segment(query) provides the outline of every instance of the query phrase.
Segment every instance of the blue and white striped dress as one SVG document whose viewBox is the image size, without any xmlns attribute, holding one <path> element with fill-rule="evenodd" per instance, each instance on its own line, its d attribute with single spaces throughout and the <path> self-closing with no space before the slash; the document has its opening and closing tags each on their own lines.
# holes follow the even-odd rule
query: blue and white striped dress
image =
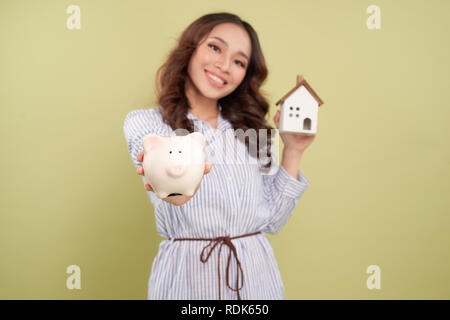
<svg viewBox="0 0 450 320">
<path fill-rule="evenodd" d="M 206 263 L 201 262 L 200 253 L 209 241 L 174 241 L 169 239 L 180 238 L 214 238 L 222 236 L 232 237 L 260 231 L 258 235 L 232 240 L 237 252 L 244 276 L 243 286 L 239 293 L 242 300 L 284 299 L 284 288 L 279 269 L 270 244 L 265 233 L 276 234 L 286 222 L 309 184 L 309 180 L 299 171 L 295 180 L 279 163 L 273 151 L 271 174 L 261 174 L 256 163 L 240 158 L 232 163 L 224 161 L 233 146 L 246 153 L 246 147 L 231 134 L 233 127 L 219 112 L 216 131 L 209 124 L 188 113 L 188 118 L 194 121 L 195 131 L 200 131 L 206 137 L 205 160 L 213 163 L 211 171 L 203 177 L 200 187 L 194 197 L 181 206 L 175 206 L 160 199 L 152 192 L 146 191 L 155 209 L 157 233 L 169 240 L 162 240 L 153 263 L 148 284 L 148 299 L 178 299 L 211 300 L 219 298 L 218 259 L 219 246 L 216 247 Z M 149 133 L 165 136 L 176 135 L 170 126 L 163 122 L 159 108 L 133 110 L 126 115 L 123 128 L 129 151 L 135 167 L 140 165 L 136 158 L 137 153 L 143 151 L 142 138 Z M 236 300 L 236 292 L 228 288 L 225 281 L 227 260 L 230 248 L 224 245 L 221 251 L 220 264 L 221 298 L 227 300 Z M 236 288 L 237 264 L 232 255 L 229 273 L 229 282 L 231 287 Z M 241 153 L 232 152 L 234 156 Z"/>
</svg>

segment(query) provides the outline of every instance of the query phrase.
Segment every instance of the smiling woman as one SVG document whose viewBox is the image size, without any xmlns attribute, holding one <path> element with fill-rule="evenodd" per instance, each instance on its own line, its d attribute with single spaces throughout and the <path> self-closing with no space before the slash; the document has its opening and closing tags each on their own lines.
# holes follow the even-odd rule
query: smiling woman
<svg viewBox="0 0 450 320">
<path fill-rule="evenodd" d="M 195 127 L 206 137 L 205 154 L 215 154 L 210 172 L 203 176 L 200 187 L 195 195 L 176 204 L 156 197 L 147 184 L 148 195 L 154 206 L 158 233 L 169 240 L 163 240 L 152 266 L 148 289 L 148 299 L 284 299 L 284 289 L 279 270 L 269 241 L 264 233 L 277 233 L 286 222 L 298 201 L 309 185 L 308 181 L 296 167 L 292 175 L 281 166 L 277 166 L 271 142 L 271 128 L 265 119 L 270 106 L 259 91 L 267 75 L 267 71 L 256 33 L 250 25 L 233 14 L 217 13 L 201 17 L 192 23 L 183 33 L 177 46 L 157 73 L 160 87 L 158 99 L 159 107 L 148 110 L 143 109 L 131 111 L 125 119 L 124 130 L 130 154 L 139 174 L 145 175 L 139 163 L 143 161 L 142 138 L 150 133 L 162 136 L 172 136 L 181 128 L 193 133 Z M 247 156 L 256 156 L 247 150 L 255 145 L 255 139 L 246 140 L 239 132 L 256 131 L 266 129 L 269 137 L 261 143 L 261 134 L 256 135 L 256 146 L 265 151 L 255 153 L 258 160 L 260 155 L 266 155 L 269 160 L 265 165 L 258 161 L 251 162 Z M 237 154 L 247 153 L 243 162 L 230 162 L 230 153 Z M 261 173 L 261 167 L 270 168 L 271 175 Z"/>
</svg>

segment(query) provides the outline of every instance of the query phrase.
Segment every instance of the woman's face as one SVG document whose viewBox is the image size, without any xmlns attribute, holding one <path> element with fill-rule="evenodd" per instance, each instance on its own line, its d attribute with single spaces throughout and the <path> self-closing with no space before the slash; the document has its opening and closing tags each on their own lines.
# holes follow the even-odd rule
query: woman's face
<svg viewBox="0 0 450 320">
<path fill-rule="evenodd" d="M 199 43 L 189 62 L 188 69 L 188 75 L 194 86 L 196 93 L 208 98 L 216 100 L 226 96 L 233 92 L 244 79 L 251 55 L 251 41 L 249 36 L 243 28 L 233 23 L 224 23 L 216 26 Z"/>
</svg>

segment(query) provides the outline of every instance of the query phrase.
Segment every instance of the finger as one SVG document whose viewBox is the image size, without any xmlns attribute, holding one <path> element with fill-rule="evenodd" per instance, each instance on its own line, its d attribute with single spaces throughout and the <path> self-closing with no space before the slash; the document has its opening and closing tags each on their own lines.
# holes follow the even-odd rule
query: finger
<svg viewBox="0 0 450 320">
<path fill-rule="evenodd" d="M 208 174 L 210 171 L 212 167 L 212 163 L 210 162 L 205 162 L 205 167 L 204 174 Z"/>
<path fill-rule="evenodd" d="M 151 185 L 147 183 L 146 182 L 144 186 L 147 191 L 152 191 L 153 193 L 153 190 L 151 186 L 149 186 Z"/>
<path fill-rule="evenodd" d="M 136 172 L 137 170 L 137 174 L 140 175 L 144 176 L 144 170 L 142 166 L 138 166 Z"/>
<path fill-rule="evenodd" d="M 138 152 L 136 157 L 138 162 L 142 162 L 143 160 L 144 153 L 142 152 Z"/>
<path fill-rule="evenodd" d="M 274 121 L 278 129 L 280 116 L 280 112 L 279 109 L 275 115 L 274 120 Z"/>
</svg>

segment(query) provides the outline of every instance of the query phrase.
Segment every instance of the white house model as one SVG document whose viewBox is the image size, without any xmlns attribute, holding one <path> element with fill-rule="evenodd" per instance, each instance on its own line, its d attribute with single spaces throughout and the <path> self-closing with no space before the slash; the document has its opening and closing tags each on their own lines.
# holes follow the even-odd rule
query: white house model
<svg viewBox="0 0 450 320">
<path fill-rule="evenodd" d="M 297 85 L 276 103 L 276 105 L 281 104 L 280 111 L 279 132 L 293 132 L 308 135 L 316 134 L 317 129 L 318 107 L 324 103 L 301 75 L 297 75 Z"/>
</svg>

